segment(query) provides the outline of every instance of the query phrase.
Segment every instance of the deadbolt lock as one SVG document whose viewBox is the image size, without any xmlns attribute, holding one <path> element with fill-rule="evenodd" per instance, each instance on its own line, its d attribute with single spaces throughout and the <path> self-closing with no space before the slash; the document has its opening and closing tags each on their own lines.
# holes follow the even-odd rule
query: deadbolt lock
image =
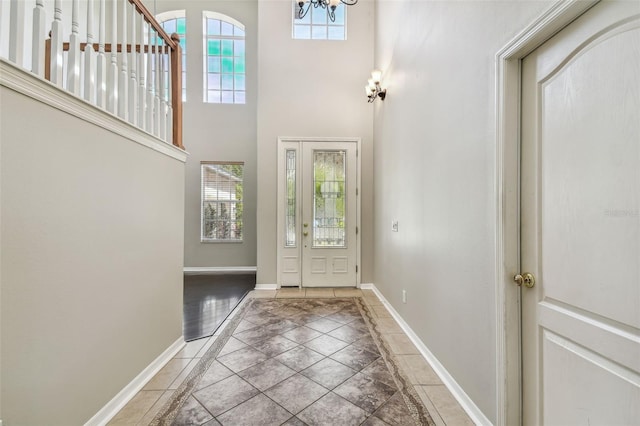
<svg viewBox="0 0 640 426">
<path fill-rule="evenodd" d="M 518 286 L 522 286 L 523 284 L 528 288 L 533 288 L 535 285 L 535 277 L 530 273 L 525 273 L 523 274 L 518 274 L 514 276 L 514 280 L 517 284 Z"/>
<path fill-rule="evenodd" d="M 304 223 L 303 225 L 306 229 L 308 227 L 308 223 Z"/>
<path fill-rule="evenodd" d="M 303 232 L 303 234 L 304 236 L 308 236 L 308 232 L 304 231 L 306 232 Z"/>
</svg>

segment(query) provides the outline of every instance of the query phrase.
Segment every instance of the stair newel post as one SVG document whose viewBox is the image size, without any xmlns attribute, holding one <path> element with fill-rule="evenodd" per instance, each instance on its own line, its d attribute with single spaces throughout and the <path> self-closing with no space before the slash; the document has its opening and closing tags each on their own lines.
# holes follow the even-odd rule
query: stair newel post
<svg viewBox="0 0 640 426">
<path fill-rule="evenodd" d="M 62 0 L 54 0 L 54 21 L 52 22 L 51 35 L 50 73 L 50 81 L 55 84 L 61 87 L 63 86 L 63 36 L 62 13 Z"/>
<path fill-rule="evenodd" d="M 146 119 L 146 104 L 145 100 L 146 96 L 145 77 L 146 72 L 145 65 L 145 46 L 149 43 L 145 39 L 144 31 L 145 25 L 145 19 L 141 14 L 138 18 L 138 31 L 140 43 L 140 50 L 138 56 L 138 77 L 139 81 L 138 94 L 138 127 L 142 129 L 146 129 L 145 117 Z"/>
<path fill-rule="evenodd" d="M 19 66 L 24 68 L 24 42 L 25 36 L 24 32 L 25 28 L 26 2 L 23 0 L 11 0 L 9 6 L 10 6 L 9 41 L 9 60 Z"/>
<path fill-rule="evenodd" d="M 69 45 L 67 71 L 67 90 L 75 95 L 80 96 L 80 56 L 79 23 L 79 0 L 72 0 L 72 19 L 71 34 L 69 40 Z"/>
<path fill-rule="evenodd" d="M 121 44 L 121 60 L 120 79 L 118 99 L 118 116 L 124 120 L 128 120 L 128 83 L 127 85 L 128 77 L 128 56 L 127 51 L 128 47 L 127 26 L 127 12 L 128 0 L 122 0 L 122 12 L 121 31 L 122 35 Z"/>
<path fill-rule="evenodd" d="M 131 44 L 129 65 L 130 69 L 129 89 L 128 94 L 129 104 L 128 108 L 129 112 L 129 122 L 135 126 L 138 120 L 137 101 L 138 86 L 137 81 L 137 66 L 136 23 L 136 19 L 137 11 L 135 5 L 131 3 L 130 36 L 130 44 Z"/>
<path fill-rule="evenodd" d="M 153 130 L 154 115 L 153 106 L 154 99 L 153 90 L 154 83 L 153 76 L 153 59 L 154 37 L 154 30 L 150 22 L 148 25 L 148 33 L 147 56 L 147 65 L 146 100 L 146 111 L 145 130 L 151 134 Z"/>
<path fill-rule="evenodd" d="M 160 65 L 161 57 L 160 52 L 161 40 L 162 40 L 159 34 L 157 34 L 155 46 L 155 55 L 154 59 L 155 63 L 154 76 L 154 99 L 153 104 L 155 117 L 153 130 L 153 134 L 158 137 L 159 136 L 160 114 L 160 93 L 159 93 L 161 89 L 160 84 Z"/>
<path fill-rule="evenodd" d="M 32 50 L 32 72 L 41 77 L 44 77 L 45 65 L 45 51 L 46 29 L 46 12 L 44 8 L 44 0 L 36 0 L 36 5 L 33 11 L 33 27 Z"/>
<path fill-rule="evenodd" d="M 108 70 L 108 85 L 107 110 L 113 114 L 118 114 L 118 70 L 117 47 L 117 42 L 118 38 L 117 31 L 117 4 L 118 0 L 111 0 L 111 14 L 110 43 L 110 62 Z"/>
<path fill-rule="evenodd" d="M 182 59 L 182 55 L 179 35 L 174 33 L 170 36 L 175 43 L 175 48 L 171 53 L 171 81 L 172 125 L 172 141 L 174 145 L 182 149 L 184 149 L 182 142 Z"/>
<path fill-rule="evenodd" d="M 98 46 L 96 82 L 96 103 L 100 108 L 104 109 L 106 104 L 106 74 L 105 39 L 105 22 L 106 18 L 105 13 L 105 0 L 99 0 L 99 17 L 98 21 L 99 25 Z"/>
</svg>

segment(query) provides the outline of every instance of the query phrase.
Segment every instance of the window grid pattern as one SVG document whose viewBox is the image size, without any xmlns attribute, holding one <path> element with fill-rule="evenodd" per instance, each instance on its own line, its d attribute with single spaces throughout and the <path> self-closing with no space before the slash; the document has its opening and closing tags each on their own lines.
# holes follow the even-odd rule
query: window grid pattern
<svg viewBox="0 0 640 426">
<path fill-rule="evenodd" d="M 285 228 L 286 232 L 285 239 L 285 247 L 296 247 L 296 166 L 296 150 L 286 150 L 286 165 L 285 169 L 286 177 L 286 205 Z"/>
<path fill-rule="evenodd" d="M 346 8 L 344 4 L 340 3 L 335 10 L 335 23 L 328 18 L 327 10 L 320 7 L 309 6 L 310 9 L 303 19 L 297 19 L 297 9 L 299 6 L 294 1 L 293 26 L 293 38 L 307 40 L 311 39 L 316 40 L 346 40 Z"/>
<path fill-rule="evenodd" d="M 206 31 L 205 44 L 205 82 L 204 101 L 208 103 L 227 103 L 244 104 L 246 100 L 245 40 L 245 33 L 244 28 L 223 20 L 205 17 L 205 27 Z"/>
<path fill-rule="evenodd" d="M 313 247 L 337 247 L 342 248 L 346 247 L 345 224 L 346 220 L 345 209 L 345 199 L 346 151 L 314 151 L 314 198 Z"/>
<path fill-rule="evenodd" d="M 179 18 L 174 18 L 165 20 L 160 23 L 165 32 L 170 35 L 173 33 L 177 33 L 180 37 L 180 43 L 182 55 L 182 101 L 186 102 L 186 18 L 183 17 Z M 164 81 L 169 82 L 169 71 L 170 67 L 168 55 L 163 55 L 164 67 Z M 168 94 L 169 86 L 167 85 L 166 94 L 165 92 L 166 99 L 169 99 Z"/>
<path fill-rule="evenodd" d="M 202 210 L 201 241 L 205 242 L 226 241 L 242 241 L 243 229 L 243 163 L 229 163 L 205 162 L 201 164 L 202 194 Z"/>
</svg>

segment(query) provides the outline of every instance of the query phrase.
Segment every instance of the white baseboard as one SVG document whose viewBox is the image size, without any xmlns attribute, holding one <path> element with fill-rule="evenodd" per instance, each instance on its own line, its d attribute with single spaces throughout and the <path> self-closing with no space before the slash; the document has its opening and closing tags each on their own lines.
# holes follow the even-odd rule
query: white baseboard
<svg viewBox="0 0 640 426">
<path fill-rule="evenodd" d="M 278 285 L 276 284 L 256 284 L 255 289 L 256 290 L 276 290 L 278 289 Z"/>
<path fill-rule="evenodd" d="M 476 425 L 492 425 L 490 421 L 445 368 L 404 320 L 380 292 L 374 284 L 361 284 L 361 289 L 371 289 L 384 305 L 399 325 L 416 347 L 457 401 Z"/>
<path fill-rule="evenodd" d="M 373 290 L 375 287 L 373 283 L 361 283 L 359 286 L 360 289 Z M 376 295 L 380 294 L 378 293 L 380 292 L 376 292 Z M 379 295 L 378 297 L 380 297 Z"/>
<path fill-rule="evenodd" d="M 85 424 L 85 426 L 106 425 L 146 384 L 152 378 L 157 374 L 159 370 L 179 352 L 185 345 L 184 337 L 182 335 L 127 385 L 110 401 L 88 421 Z"/>
<path fill-rule="evenodd" d="M 254 273 L 257 271 L 257 267 L 253 266 L 236 266 L 234 267 L 184 267 L 183 270 L 185 274 L 205 273 L 212 274 L 237 274 Z"/>
</svg>

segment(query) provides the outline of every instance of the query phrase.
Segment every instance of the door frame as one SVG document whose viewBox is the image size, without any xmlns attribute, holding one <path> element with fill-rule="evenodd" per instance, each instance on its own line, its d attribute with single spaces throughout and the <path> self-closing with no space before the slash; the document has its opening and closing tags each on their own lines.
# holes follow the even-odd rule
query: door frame
<svg viewBox="0 0 640 426">
<path fill-rule="evenodd" d="M 362 268 L 361 255 L 361 193 L 362 189 L 361 174 L 361 138 L 357 137 L 278 137 L 277 152 L 277 214 L 276 218 L 277 246 L 277 279 L 276 277 L 277 288 L 281 288 L 282 268 L 282 251 L 284 247 L 284 189 L 281 184 L 284 179 L 284 156 L 286 143 L 298 143 L 300 148 L 299 153 L 302 153 L 302 144 L 312 142 L 344 142 L 356 144 L 356 226 L 358 230 L 356 237 L 356 262 L 357 266 L 356 279 L 356 288 L 360 288 Z M 301 176 L 297 180 L 296 198 L 301 200 Z M 298 244 L 297 248 L 299 253 L 298 257 L 301 265 L 302 259 L 302 247 Z M 301 206 L 299 204 L 297 216 L 301 218 L 302 214 Z M 300 221 L 297 221 L 297 233 L 301 232 L 300 226 Z M 302 285 L 302 273 L 300 279 L 300 288 Z"/>
<path fill-rule="evenodd" d="M 522 419 L 520 288 L 513 283 L 513 276 L 520 272 L 520 146 L 521 98 L 521 61 L 526 56 L 597 3 L 600 0 L 559 0 L 544 12 L 496 54 L 496 171 L 495 179 L 496 203 L 496 277 L 496 402 L 497 426 L 521 425 Z"/>
</svg>

